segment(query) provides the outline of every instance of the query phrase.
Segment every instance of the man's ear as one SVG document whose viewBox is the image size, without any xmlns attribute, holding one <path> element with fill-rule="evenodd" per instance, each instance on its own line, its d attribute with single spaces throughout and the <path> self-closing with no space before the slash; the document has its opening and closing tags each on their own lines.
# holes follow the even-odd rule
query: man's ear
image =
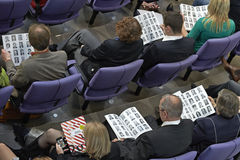
<svg viewBox="0 0 240 160">
<path fill-rule="evenodd" d="M 172 33 L 172 30 L 170 26 L 168 25 L 166 26 L 165 27 L 165 32 L 168 33 Z"/>
</svg>

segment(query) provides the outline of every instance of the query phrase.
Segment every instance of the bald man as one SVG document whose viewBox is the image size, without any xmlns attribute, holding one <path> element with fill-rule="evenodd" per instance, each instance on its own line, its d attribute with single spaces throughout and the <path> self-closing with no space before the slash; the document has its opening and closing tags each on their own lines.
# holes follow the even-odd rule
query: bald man
<svg viewBox="0 0 240 160">
<path fill-rule="evenodd" d="M 162 125 L 158 128 L 151 131 L 145 133 L 138 137 L 135 141 L 127 139 L 122 142 L 117 142 L 120 146 L 121 154 L 128 159 L 144 160 L 152 158 L 166 158 L 175 156 L 186 152 L 192 140 L 193 122 L 188 119 L 181 120 L 180 117 L 182 113 L 182 103 L 180 99 L 176 96 L 172 95 L 164 95 L 160 101 L 159 108 L 159 114 L 162 121 Z"/>
</svg>

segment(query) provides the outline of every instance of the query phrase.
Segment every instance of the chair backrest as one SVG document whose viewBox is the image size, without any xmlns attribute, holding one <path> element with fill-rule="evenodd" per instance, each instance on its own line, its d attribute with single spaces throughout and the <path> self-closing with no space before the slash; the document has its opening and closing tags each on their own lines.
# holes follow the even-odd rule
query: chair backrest
<svg viewBox="0 0 240 160">
<path fill-rule="evenodd" d="M 139 70 L 143 62 L 144 61 L 140 59 L 135 61 L 128 64 L 123 65 L 114 67 L 108 67 L 100 68 L 89 82 L 89 86 L 84 93 L 85 100 L 86 99 L 90 101 L 91 97 L 96 100 L 99 98 L 101 100 L 110 98 L 119 94 L 126 90 L 127 90 L 127 85 L 134 77 Z"/>
<path fill-rule="evenodd" d="M 132 1 L 130 0 L 93 0 L 92 6 L 93 10 L 105 12 L 112 11 L 116 10 L 126 5 Z M 89 2 L 90 4 L 92 0 L 88 0 Z"/>
<path fill-rule="evenodd" d="M 197 58 L 199 56 L 195 55 L 191 55 L 191 56 L 184 60 L 179 62 L 169 63 L 160 63 L 151 68 L 147 71 L 146 71 L 142 77 L 140 77 L 137 83 L 139 86 L 144 87 L 151 87 L 160 86 L 175 78 L 178 74 L 181 71 L 185 69 L 191 65 Z"/>
<path fill-rule="evenodd" d="M 0 0 L 0 33 L 4 33 L 14 29 L 23 25 L 24 16 L 25 16 L 28 10 L 28 8 L 31 2 L 31 0 Z"/>
<path fill-rule="evenodd" d="M 238 152 L 239 154 L 240 148 L 240 139 L 238 138 L 236 139 L 228 142 L 216 144 L 211 145 L 207 148 L 199 155 L 198 160 L 206 160 L 210 159 L 223 160 L 233 160 L 233 158 Z"/>
<path fill-rule="evenodd" d="M 76 87 L 78 82 L 80 79 L 80 75 L 76 74 L 77 75 L 72 75 L 67 77 L 56 80 L 50 81 L 41 81 L 33 82 L 32 84 L 26 93 L 25 93 L 23 102 L 20 106 L 20 112 L 27 113 L 42 113 L 50 111 L 63 105 L 67 103 L 67 99 L 68 97 Z"/>
<path fill-rule="evenodd" d="M 6 86 L 8 87 L 1 88 L 0 91 L 0 115 L 2 115 L 2 111 L 4 108 L 4 107 L 8 100 L 12 92 L 14 87 L 12 86 Z"/>
<path fill-rule="evenodd" d="M 198 55 L 198 59 L 193 63 L 191 67 L 193 71 L 194 70 L 202 71 L 207 70 L 213 68 L 218 65 L 221 64 L 221 57 L 228 53 L 225 51 L 230 43 L 230 41 L 226 36 L 225 38 L 211 39 L 207 40 L 201 48 L 200 48 L 196 54 Z"/>
<path fill-rule="evenodd" d="M 49 24 L 58 24 L 63 23 L 70 20 L 74 18 L 79 15 L 78 14 L 79 10 L 83 7 L 86 2 L 86 0 L 48 0 L 44 7 L 42 8 L 42 12 L 38 18 L 38 21 L 42 23 Z"/>
<path fill-rule="evenodd" d="M 197 152 L 196 151 L 192 151 L 187 153 L 186 153 L 179 156 L 178 156 L 171 158 L 161 158 L 159 159 L 160 158 L 156 159 L 149 159 L 152 160 L 194 160 L 197 154 Z"/>
<path fill-rule="evenodd" d="M 228 51 L 226 52 L 230 52 L 239 44 L 240 40 L 240 31 L 237 32 L 233 34 L 234 35 L 228 36 L 228 37 L 230 41 L 230 43 L 226 50 Z"/>
</svg>

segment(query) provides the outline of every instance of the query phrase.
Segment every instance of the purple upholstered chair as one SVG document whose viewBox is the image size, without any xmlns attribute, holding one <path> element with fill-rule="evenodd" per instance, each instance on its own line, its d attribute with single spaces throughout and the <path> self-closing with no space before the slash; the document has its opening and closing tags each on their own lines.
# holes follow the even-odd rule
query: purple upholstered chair
<svg viewBox="0 0 240 160">
<path fill-rule="evenodd" d="M 238 42 L 238 43 L 234 49 L 232 51 L 229 56 L 227 61 L 229 62 L 227 63 L 231 63 L 232 60 L 235 56 L 236 55 L 240 56 L 240 42 Z M 240 31 L 234 34 L 238 34 L 238 36 L 240 36 L 240 35 L 239 35 Z M 239 37 L 237 38 L 240 39 Z"/>
<path fill-rule="evenodd" d="M 32 113 L 43 113 L 48 112 L 62 106 L 67 103 L 67 99 L 68 97 L 76 87 L 78 82 L 80 79 L 80 75 L 72 75 L 67 77 L 56 80 L 50 81 L 41 81 L 33 82 L 32 84 L 26 93 L 25 93 L 23 102 L 20 106 L 20 112 L 29 114 Z"/>
<path fill-rule="evenodd" d="M 230 53 L 235 47 L 238 43 L 240 39 L 240 32 L 237 32 L 230 36 L 223 38 L 210 39 L 204 43 L 204 45 L 200 48 L 196 54 L 198 55 L 198 59 L 189 67 L 183 79 L 186 80 L 187 80 L 192 70 L 193 71 L 203 71 L 211 69 L 221 64 L 221 57 L 226 57 L 228 53 Z"/>
<path fill-rule="evenodd" d="M 6 86 L 8 87 L 1 88 L 0 91 L 0 115 L 2 115 L 2 110 L 4 109 L 5 105 L 7 102 L 12 92 L 14 87 L 12 86 Z"/>
<path fill-rule="evenodd" d="M 79 81 L 77 88 L 78 92 L 81 93 L 85 100 L 84 104 L 82 105 L 82 109 L 84 110 L 86 109 L 89 102 L 90 101 L 96 101 L 109 99 L 122 93 L 128 89 L 127 85 L 133 78 L 139 70 L 143 62 L 143 60 L 137 60 L 128 64 L 114 67 L 104 67 L 99 69 L 92 78 L 89 83 L 84 83 L 83 78 Z M 76 67 L 71 67 L 69 70 L 70 74 L 81 74 L 77 71 Z"/>
<path fill-rule="evenodd" d="M 187 153 L 186 153 L 182 155 L 171 158 L 165 158 L 151 159 L 149 160 L 194 160 L 196 156 L 197 152 L 196 151 L 192 151 Z"/>
<path fill-rule="evenodd" d="M 193 55 L 184 60 L 179 62 L 169 63 L 160 63 L 151 68 L 145 72 L 143 76 L 139 77 L 138 81 L 137 82 L 138 87 L 135 93 L 137 95 L 139 95 L 141 91 L 142 87 L 147 87 L 149 88 L 163 85 L 164 84 L 178 76 L 178 73 L 183 70 L 190 66 L 197 58 L 199 56 L 195 55 Z"/>
<path fill-rule="evenodd" d="M 46 24 L 58 24 L 63 23 L 72 19 L 78 16 L 79 15 L 79 11 L 85 4 L 87 0 L 48 0 L 44 7 L 42 9 L 37 18 L 38 22 Z M 30 10 L 34 16 L 36 14 L 35 10 L 30 6 Z"/>
<path fill-rule="evenodd" d="M 28 10 L 28 8 L 31 2 L 31 0 L 0 0 L 0 33 L 5 33 L 7 32 L 23 25 L 24 16 L 25 16 Z"/>
<path fill-rule="evenodd" d="M 90 19 L 89 24 L 90 25 L 92 25 L 93 24 L 96 17 L 99 12 L 110 12 L 121 8 L 131 2 L 129 1 L 131 0 L 88 0 L 89 3 L 93 10 L 93 13 Z"/>
<path fill-rule="evenodd" d="M 233 157 L 240 152 L 240 138 L 237 138 L 237 139 L 227 142 L 223 143 L 215 144 L 212 145 L 207 148 L 199 155 L 198 160 L 231 160 L 235 159 Z"/>
</svg>

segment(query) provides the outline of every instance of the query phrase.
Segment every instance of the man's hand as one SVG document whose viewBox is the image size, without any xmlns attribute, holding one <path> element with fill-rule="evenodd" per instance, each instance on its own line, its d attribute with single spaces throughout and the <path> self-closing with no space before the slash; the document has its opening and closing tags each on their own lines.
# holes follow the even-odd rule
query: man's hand
<svg viewBox="0 0 240 160">
<path fill-rule="evenodd" d="M 56 151 L 58 155 L 60 154 L 64 154 L 64 152 L 62 148 L 61 148 L 59 144 L 56 143 Z"/>
<path fill-rule="evenodd" d="M 216 104 L 214 100 L 211 96 L 208 96 L 208 98 L 212 104 L 215 109 L 216 105 Z"/>
<path fill-rule="evenodd" d="M 144 9 L 149 10 L 153 10 L 159 8 L 159 6 L 154 2 L 148 3 L 144 1 L 143 1 L 142 5 Z"/>
<path fill-rule="evenodd" d="M 1 54 L 3 61 L 5 61 L 6 62 L 11 60 L 11 56 L 9 52 L 3 49 L 1 50 Z"/>
<path fill-rule="evenodd" d="M 116 138 L 111 141 L 113 142 L 124 141 L 126 139 L 122 138 L 120 140 Z"/>
</svg>

